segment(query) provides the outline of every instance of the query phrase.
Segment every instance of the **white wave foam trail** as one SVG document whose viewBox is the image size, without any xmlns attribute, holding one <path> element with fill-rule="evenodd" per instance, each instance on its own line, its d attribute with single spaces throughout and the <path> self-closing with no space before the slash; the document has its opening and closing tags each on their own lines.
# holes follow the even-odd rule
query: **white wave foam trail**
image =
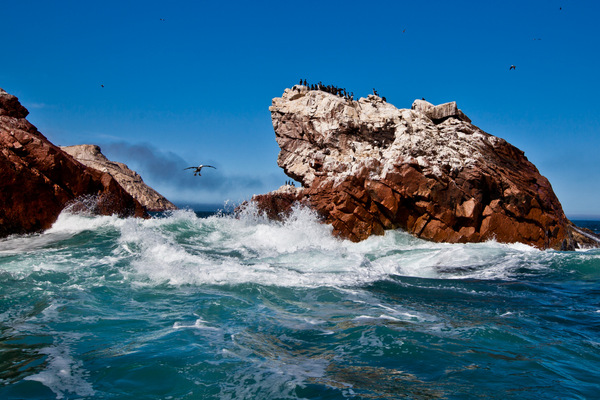
<svg viewBox="0 0 600 400">
<path fill-rule="evenodd" d="M 91 385 L 86 379 L 88 374 L 82 367 L 83 363 L 80 361 L 73 360 L 69 354 L 69 349 L 66 347 L 47 347 L 38 352 L 47 356 L 47 368 L 39 373 L 25 377 L 24 380 L 36 381 L 46 386 L 56 394 L 56 399 L 60 399 L 64 398 L 66 393 L 74 393 L 79 396 L 93 396 L 95 393 Z"/>
<path fill-rule="evenodd" d="M 331 227 L 320 223 L 314 212 L 298 206 L 284 222 L 269 221 L 252 206 L 238 216 L 215 216 L 199 219 L 192 211 L 175 211 L 165 218 L 149 220 L 126 219 L 119 227 L 121 247 L 131 259 L 132 270 L 138 283 L 154 284 L 167 282 L 173 285 L 231 284 L 252 283 L 292 287 L 341 286 L 359 286 L 394 276 L 407 276 L 444 279 L 453 278 L 512 279 L 516 270 L 524 266 L 531 271 L 547 269 L 553 258 L 563 256 L 556 252 L 544 252 L 521 244 L 509 245 L 492 242 L 476 244 L 441 244 L 422 241 L 400 231 L 388 231 L 384 236 L 372 237 L 358 244 L 335 238 L 331 235 Z"/>
</svg>

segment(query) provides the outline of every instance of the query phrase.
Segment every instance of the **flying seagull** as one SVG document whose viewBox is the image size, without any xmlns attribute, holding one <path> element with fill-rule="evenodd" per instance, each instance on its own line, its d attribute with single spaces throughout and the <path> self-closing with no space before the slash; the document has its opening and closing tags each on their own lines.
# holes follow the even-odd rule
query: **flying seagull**
<svg viewBox="0 0 600 400">
<path fill-rule="evenodd" d="M 511 65 L 509 69 L 510 70 L 516 69 L 515 65 Z"/>
<path fill-rule="evenodd" d="M 208 165 L 200 165 L 197 167 L 189 167 L 184 169 L 184 170 L 191 169 L 195 169 L 194 174 L 194 176 L 201 176 L 200 172 L 204 167 L 208 167 L 216 169 L 216 167 Z"/>
</svg>

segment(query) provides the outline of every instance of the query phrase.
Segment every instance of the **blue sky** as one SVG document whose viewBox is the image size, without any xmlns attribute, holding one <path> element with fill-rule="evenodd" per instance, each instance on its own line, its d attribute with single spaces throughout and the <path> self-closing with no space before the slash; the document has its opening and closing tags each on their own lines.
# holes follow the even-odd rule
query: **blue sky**
<svg viewBox="0 0 600 400">
<path fill-rule="evenodd" d="M 329 1 L 192 2 L 188 1 L 17 1 L 3 3 L 3 60 L 0 66 L 0 87 L 17 96 L 30 112 L 28 119 L 56 145 L 98 144 L 109 158 L 126 163 L 141 174 L 145 181 L 178 205 L 222 204 L 227 200 L 235 202 L 275 189 L 289 179 L 276 164 L 278 151 L 268 109 L 272 99 L 303 78 L 311 82 L 321 81 L 346 88 L 357 96 L 366 96 L 374 88 L 397 108 L 410 108 L 414 99 L 424 97 L 433 104 L 455 101 L 478 127 L 519 147 L 550 181 L 568 216 L 600 215 L 600 112 L 600 54 L 598 50 L 600 2 L 588 1 L 465 1 Z M 182 168 L 202 163 L 217 166 L 196 178 Z"/>
</svg>

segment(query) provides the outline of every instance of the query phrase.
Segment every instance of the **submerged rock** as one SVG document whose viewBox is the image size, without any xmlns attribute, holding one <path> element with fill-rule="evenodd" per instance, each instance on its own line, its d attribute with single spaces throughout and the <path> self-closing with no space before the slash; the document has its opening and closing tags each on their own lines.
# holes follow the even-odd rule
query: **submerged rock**
<svg viewBox="0 0 600 400">
<path fill-rule="evenodd" d="M 321 214 L 326 222 L 332 224 L 336 235 L 358 242 L 374 234 L 380 235 L 387 229 L 401 228 L 420 238 L 440 242 L 459 243 L 495 240 L 508 243 L 519 242 L 542 248 L 574 248 L 582 235 L 574 231 L 548 181 L 526 157 L 523 152 L 505 141 L 481 130 L 453 102 L 435 106 L 423 100 L 416 100 L 411 109 L 399 109 L 373 95 L 353 101 L 321 91 L 296 86 L 273 100 L 270 110 L 277 141 L 281 149 L 277 162 L 288 176 L 302 183 L 303 189 L 295 194 L 295 199 L 304 201 Z M 286 212 L 285 202 L 274 203 L 268 201 L 269 194 L 254 198 L 263 209 L 276 208 L 271 213 Z"/>
<path fill-rule="evenodd" d="M 144 183 L 140 175 L 136 172 L 131 170 L 125 164 L 108 160 L 102 153 L 100 147 L 96 145 L 74 145 L 60 148 L 72 156 L 78 161 L 87 166 L 109 174 L 125 189 L 149 211 L 156 211 L 177 210 L 176 206 L 152 188 Z"/>
<path fill-rule="evenodd" d="M 123 189 L 116 180 L 106 173 L 84 166 L 53 144 L 25 119 L 29 112 L 19 102 L 17 98 L 0 89 L 0 205 L 0 238 L 10 235 L 37 232 L 51 227 L 62 210 L 68 205 L 72 205 L 77 209 L 84 209 L 92 213 L 107 215 L 117 214 L 122 217 L 148 217 L 144 207 Z"/>
</svg>

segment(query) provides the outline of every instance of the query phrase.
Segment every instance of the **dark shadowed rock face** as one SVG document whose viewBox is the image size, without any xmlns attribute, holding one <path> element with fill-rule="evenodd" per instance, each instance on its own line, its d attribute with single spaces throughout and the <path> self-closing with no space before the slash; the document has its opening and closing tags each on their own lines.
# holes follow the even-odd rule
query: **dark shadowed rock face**
<svg viewBox="0 0 600 400">
<path fill-rule="evenodd" d="M 302 183 L 304 189 L 296 194 L 296 198 L 307 202 L 322 215 L 325 221 L 333 225 L 335 234 L 354 241 L 359 241 L 388 229 L 401 228 L 422 239 L 451 243 L 480 242 L 494 239 L 500 242 L 521 242 L 540 248 L 568 249 L 574 247 L 580 235 L 576 237 L 549 182 L 525 156 L 523 152 L 502 139 L 486 133 L 470 123 L 470 119 L 453 102 L 435 106 L 423 100 L 415 100 L 412 109 L 399 109 L 372 95 L 354 102 L 320 91 L 308 91 L 303 85 L 286 90 L 281 98 L 275 98 L 270 109 L 277 142 L 281 149 L 277 162 L 288 176 Z M 270 205 L 264 195 L 259 200 L 266 210 Z M 285 212 L 285 206 L 275 212 Z"/>
<path fill-rule="evenodd" d="M 79 207 L 91 212 L 104 215 L 147 217 L 145 209 L 134 199 L 108 174 L 86 167 L 51 143 L 32 125 L 24 118 L 29 112 L 19 103 L 17 98 L 0 89 L 0 205 L 0 238 L 10 235 L 35 232 L 49 228 L 55 221 L 59 214 L 67 205 L 79 202 Z"/>
</svg>

